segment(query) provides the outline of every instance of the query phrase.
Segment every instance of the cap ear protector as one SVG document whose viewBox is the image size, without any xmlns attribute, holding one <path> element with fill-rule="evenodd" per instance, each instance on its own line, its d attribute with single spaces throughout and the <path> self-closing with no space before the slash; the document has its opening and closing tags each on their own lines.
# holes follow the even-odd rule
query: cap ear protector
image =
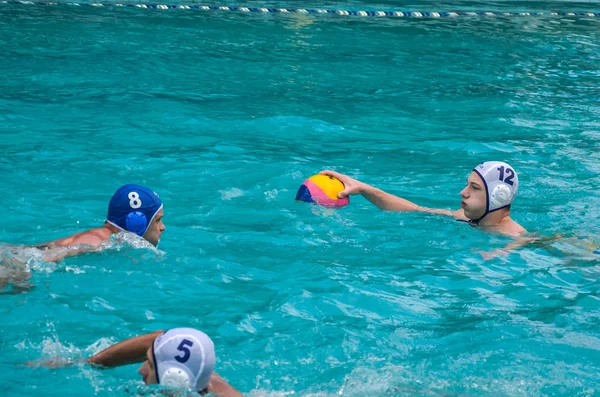
<svg viewBox="0 0 600 397">
<path fill-rule="evenodd" d="M 167 369 L 162 375 L 161 379 L 156 379 L 159 383 L 165 386 L 176 388 L 191 388 L 189 376 L 181 369 L 172 367 Z"/>
<path fill-rule="evenodd" d="M 128 214 L 126 218 L 126 230 L 136 234 L 139 236 L 143 236 L 147 228 L 148 223 L 145 215 L 142 212 L 136 211 Z"/>
<path fill-rule="evenodd" d="M 489 198 L 490 202 L 494 208 L 499 208 L 504 207 L 510 203 L 512 193 L 509 187 L 505 185 L 496 185 L 490 193 L 490 197 Z"/>
</svg>

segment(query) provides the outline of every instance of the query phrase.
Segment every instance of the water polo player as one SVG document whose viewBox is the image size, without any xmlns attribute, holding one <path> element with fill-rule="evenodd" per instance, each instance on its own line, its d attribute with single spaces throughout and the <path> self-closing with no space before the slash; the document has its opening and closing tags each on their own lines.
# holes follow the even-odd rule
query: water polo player
<svg viewBox="0 0 600 397">
<path fill-rule="evenodd" d="M 27 264 L 29 258 L 40 257 L 47 262 L 57 262 L 66 257 L 73 256 L 89 252 L 96 252 L 102 249 L 101 243 L 109 239 L 111 235 L 124 231 L 130 232 L 142 237 L 153 245 L 158 245 L 161 236 L 165 229 L 163 222 L 163 205 L 158 195 L 148 188 L 133 184 L 123 186 L 116 191 L 109 202 L 107 219 L 102 227 L 92 229 L 64 238 L 37 245 L 32 247 L 0 244 L 0 289 L 12 282 L 25 283 L 30 278 L 31 273 Z"/>
<path fill-rule="evenodd" d="M 92 229 L 63 238 L 34 246 L 44 251 L 44 256 L 46 261 L 57 261 L 67 256 L 71 256 L 86 252 L 96 251 L 98 246 L 112 235 L 124 231 L 130 232 L 142 237 L 153 245 L 158 245 L 161 236 L 165 229 L 162 219 L 164 214 L 163 205 L 158 195 L 148 188 L 134 184 L 128 184 L 119 188 L 114 194 L 109 202 L 107 218 L 102 227 Z M 69 250 L 52 250 L 58 247 L 77 247 Z"/>
<path fill-rule="evenodd" d="M 462 198 L 461 209 L 454 211 L 426 208 L 399 197 L 393 195 L 345 175 L 332 171 L 327 170 L 320 173 L 331 176 L 340 180 L 346 188 L 337 195 L 341 198 L 351 195 L 361 194 L 368 200 L 382 210 L 401 212 L 423 212 L 442 215 L 451 216 L 458 220 L 468 222 L 475 226 L 479 226 L 486 230 L 509 236 L 520 236 L 527 231 L 510 217 L 510 208 L 518 190 L 518 178 L 514 169 L 504 162 L 490 161 L 478 165 L 471 173 L 468 178 L 466 187 L 459 193 Z"/>
<path fill-rule="evenodd" d="M 131 338 L 115 344 L 85 360 L 86 363 L 102 368 L 110 368 L 138 363 L 143 363 L 138 371 L 146 385 L 157 384 L 170 388 L 197 392 L 201 394 L 212 393 L 222 397 L 243 397 L 240 393 L 230 385 L 214 371 L 216 360 L 214 345 L 211 339 L 204 333 L 198 330 L 190 328 L 177 328 L 166 331 L 159 331 Z M 41 365 L 54 368 L 74 364 L 70 361 L 65 362 L 57 359 L 40 363 L 32 362 L 28 365 L 35 366 Z"/>
</svg>

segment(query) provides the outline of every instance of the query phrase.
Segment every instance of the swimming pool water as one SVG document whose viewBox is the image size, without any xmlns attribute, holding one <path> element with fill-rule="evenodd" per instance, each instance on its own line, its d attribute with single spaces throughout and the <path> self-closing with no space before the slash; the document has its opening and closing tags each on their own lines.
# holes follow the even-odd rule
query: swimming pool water
<svg viewBox="0 0 600 397">
<path fill-rule="evenodd" d="M 0 297 L 0 378 L 5 396 L 109 396 L 147 393 L 134 366 L 102 371 L 82 366 L 51 370 L 21 365 L 39 358 L 88 356 L 114 342 L 145 332 L 180 326 L 196 327 L 211 335 L 217 347 L 217 371 L 244 394 L 255 396 L 397 396 L 401 395 L 590 396 L 598 394 L 600 360 L 599 261 L 590 247 L 599 241 L 600 134 L 599 111 L 600 21 L 583 18 L 471 18 L 452 20 L 362 20 L 346 18 L 204 13 L 180 10 L 102 9 L 1 4 L 0 9 L 0 138 L 1 243 L 33 244 L 101 225 L 109 198 L 120 184 L 139 183 L 153 188 L 165 203 L 166 230 L 158 250 L 122 242 L 106 252 L 68 259 L 54 266 L 33 258 L 31 284 L 20 293 L 9 286 Z M 519 172 L 520 188 L 512 216 L 528 230 L 544 236 L 565 235 L 559 241 L 522 248 L 507 257 L 484 261 L 478 252 L 499 249 L 510 240 L 430 215 L 384 213 L 359 196 L 341 210 L 327 210 L 293 201 L 302 180 L 327 167 L 338 170 L 423 205 L 458 209 L 460 192 L 472 167 L 484 160 L 506 160 Z"/>
</svg>

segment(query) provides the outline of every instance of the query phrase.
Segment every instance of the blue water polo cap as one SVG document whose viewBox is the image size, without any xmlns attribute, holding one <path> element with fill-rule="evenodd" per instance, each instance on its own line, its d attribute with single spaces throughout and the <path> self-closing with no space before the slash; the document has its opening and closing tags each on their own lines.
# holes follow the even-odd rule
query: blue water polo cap
<svg viewBox="0 0 600 397">
<path fill-rule="evenodd" d="M 109 203 L 107 222 L 120 229 L 134 233 L 142 237 L 155 216 L 164 207 L 158 195 L 148 188 L 134 184 L 128 184 L 119 188 L 112 197 Z"/>
</svg>

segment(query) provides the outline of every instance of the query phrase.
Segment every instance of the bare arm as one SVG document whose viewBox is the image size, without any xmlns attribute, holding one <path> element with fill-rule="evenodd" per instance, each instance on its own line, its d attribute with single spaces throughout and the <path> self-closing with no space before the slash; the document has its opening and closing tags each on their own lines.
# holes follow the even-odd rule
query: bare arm
<svg viewBox="0 0 600 397">
<path fill-rule="evenodd" d="M 212 372 L 210 382 L 208 388 L 208 392 L 212 392 L 221 397 L 243 397 L 243 395 L 238 391 L 230 385 L 221 377 L 215 372 Z"/>
<path fill-rule="evenodd" d="M 383 210 L 397 212 L 421 212 L 454 217 L 455 219 L 467 220 L 462 209 L 457 211 L 452 211 L 441 209 L 435 209 L 422 207 L 410 201 L 388 193 L 382 190 L 361 182 L 346 175 L 329 170 L 324 170 L 321 174 L 332 176 L 338 179 L 344 184 L 345 188 L 339 195 L 340 198 L 350 195 L 361 194 L 374 205 Z"/>
<path fill-rule="evenodd" d="M 132 338 L 126 340 L 113 345 L 89 358 L 86 361 L 90 364 L 103 367 L 113 367 L 137 363 L 140 363 L 146 360 L 146 352 L 156 338 L 165 331 L 157 331 L 155 332 Z"/>
<path fill-rule="evenodd" d="M 485 260 L 492 259 L 498 257 L 504 257 L 508 255 L 512 251 L 527 245 L 540 239 L 533 237 L 518 237 L 513 241 L 509 243 L 504 247 L 490 252 L 479 252 Z"/>
<path fill-rule="evenodd" d="M 421 207 L 410 201 L 388 193 L 384 191 L 369 185 L 367 185 L 361 182 L 362 185 L 358 193 L 362 195 L 373 204 L 382 210 L 398 212 L 420 212 L 422 211 Z"/>
<path fill-rule="evenodd" d="M 151 333 L 125 340 L 113 345 L 89 358 L 75 361 L 63 359 L 59 357 L 53 359 L 41 361 L 31 361 L 25 364 L 32 367 L 37 367 L 41 366 L 51 368 L 58 368 L 72 365 L 82 361 L 92 365 L 104 368 L 108 368 L 137 363 L 142 362 L 146 360 L 146 352 L 151 345 L 155 338 L 159 336 L 164 331 L 157 331 Z"/>
</svg>

